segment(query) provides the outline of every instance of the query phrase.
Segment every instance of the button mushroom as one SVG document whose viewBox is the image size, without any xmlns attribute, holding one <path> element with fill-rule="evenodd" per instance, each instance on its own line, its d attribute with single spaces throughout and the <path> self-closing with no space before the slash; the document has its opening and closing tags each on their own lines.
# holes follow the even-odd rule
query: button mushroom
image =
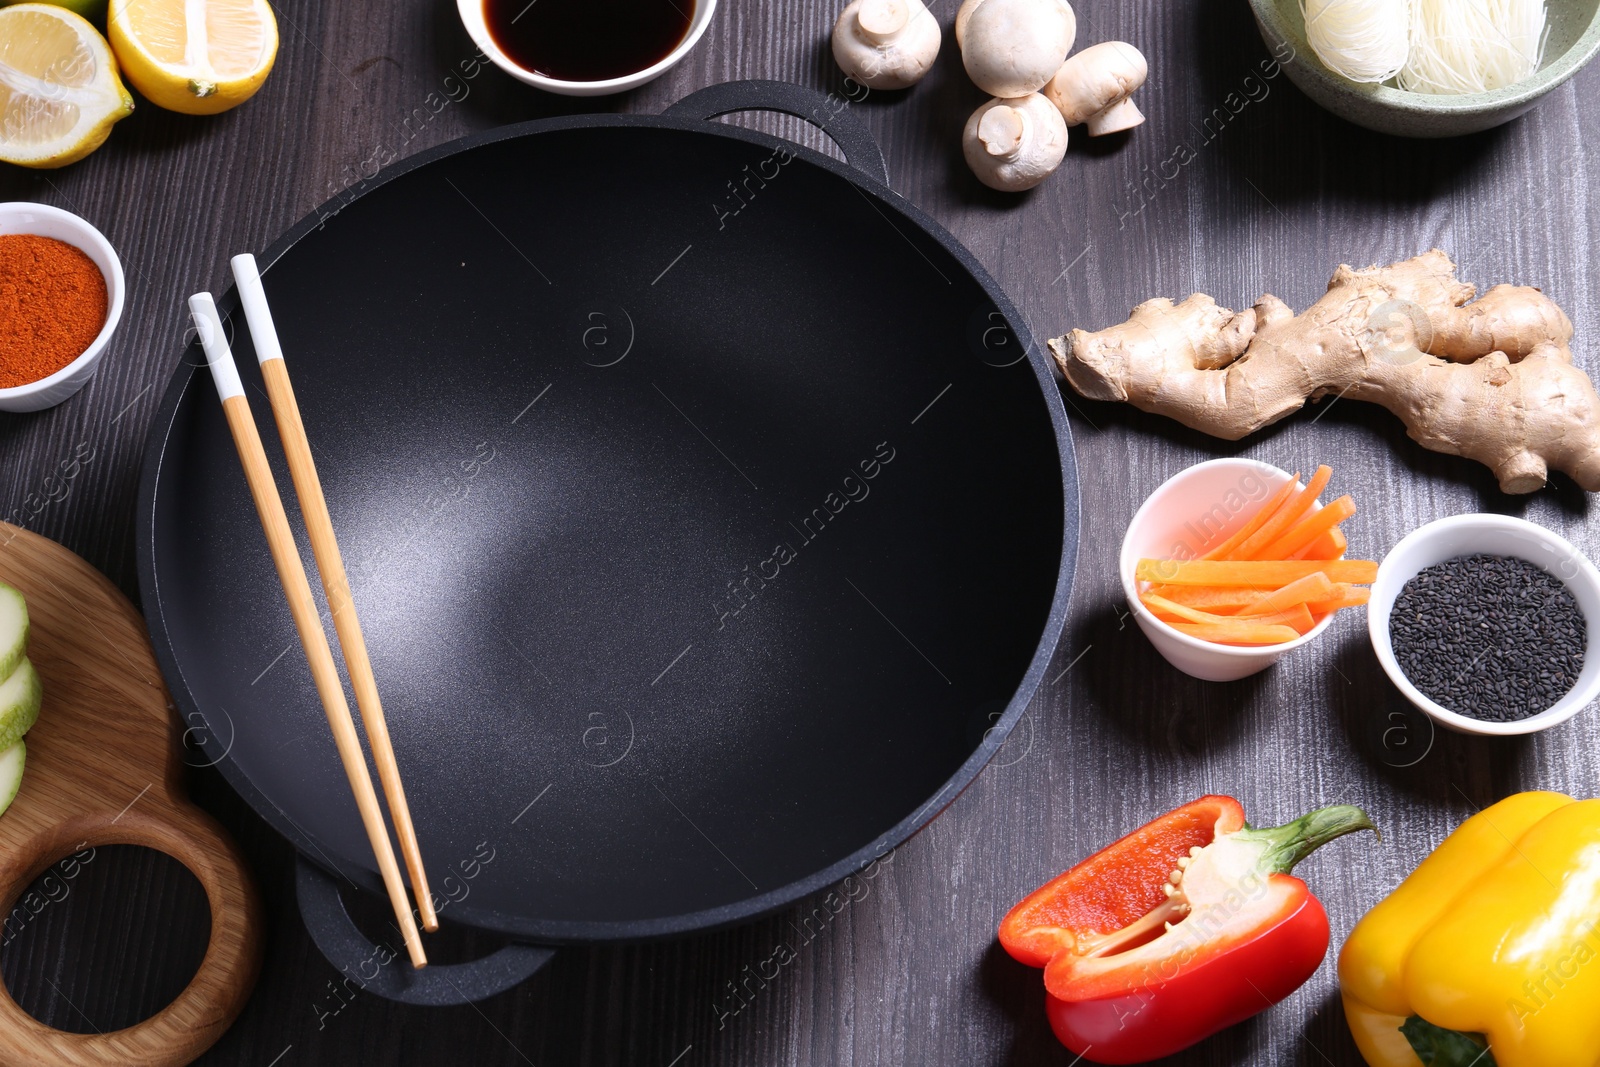
<svg viewBox="0 0 1600 1067">
<path fill-rule="evenodd" d="M 1020 191 L 1034 187 L 1056 169 L 1065 155 L 1068 133 L 1060 112 L 1049 100 L 1036 92 L 1022 97 L 989 100 L 968 119 L 963 136 L 964 156 L 975 174 L 986 186 L 1003 191 Z"/>
<path fill-rule="evenodd" d="M 872 88 L 889 90 L 906 88 L 921 79 L 931 67 L 940 49 L 941 35 L 938 23 L 921 0 L 852 0 L 839 16 L 832 35 L 832 50 L 837 63 L 850 78 Z"/>
<path fill-rule="evenodd" d="M 1145 82 L 1148 72 L 1147 60 L 1137 48 L 1124 42 L 1113 41 L 1094 45 L 1069 58 L 1045 87 L 1043 92 L 1058 109 L 1068 126 L 1086 124 L 1088 135 L 1095 136 L 1127 130 L 1143 123 L 1144 117 L 1130 97 Z"/>
<path fill-rule="evenodd" d="M 1040 90 L 1062 66 L 1076 38 L 1075 14 L 1067 0 L 967 0 L 958 11 L 955 30 L 966 71 L 973 82 L 984 91 L 998 98 L 1022 97 Z"/>
</svg>

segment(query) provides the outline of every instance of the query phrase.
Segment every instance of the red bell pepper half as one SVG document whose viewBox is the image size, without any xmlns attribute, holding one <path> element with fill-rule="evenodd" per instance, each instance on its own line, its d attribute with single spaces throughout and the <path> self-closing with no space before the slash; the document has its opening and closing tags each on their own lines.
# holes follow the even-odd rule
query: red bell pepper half
<svg viewBox="0 0 1600 1067">
<path fill-rule="evenodd" d="M 1345 805 L 1323 808 L 1281 827 L 1258 829 L 1247 826 L 1240 802 L 1226 796 L 1205 796 L 1149 823 L 1068 870 L 1024 899 L 1001 922 L 998 940 L 1018 961 L 1044 969 L 1049 1021 L 1061 1042 L 1085 1059 L 1106 1064 L 1140 1063 L 1173 1054 L 1284 999 L 1314 974 L 1330 943 L 1325 909 L 1289 870 L 1322 844 L 1346 833 L 1375 827 L 1362 810 Z"/>
</svg>

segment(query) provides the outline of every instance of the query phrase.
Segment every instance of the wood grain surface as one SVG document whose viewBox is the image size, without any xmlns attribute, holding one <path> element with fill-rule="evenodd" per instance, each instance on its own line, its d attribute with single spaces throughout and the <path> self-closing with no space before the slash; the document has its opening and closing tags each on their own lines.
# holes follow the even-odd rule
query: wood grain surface
<svg viewBox="0 0 1600 1067">
<path fill-rule="evenodd" d="M 1123 526 L 1144 496 L 1185 464 L 1237 452 L 1301 470 L 1326 461 L 1363 509 L 1349 526 L 1353 553 L 1377 559 L 1412 527 L 1475 509 L 1524 515 L 1594 552 L 1600 548 L 1587 497 L 1564 479 L 1528 499 L 1501 496 L 1484 468 L 1418 448 L 1386 412 L 1344 401 L 1306 412 L 1237 445 L 1210 440 L 1148 415 L 1069 397 L 1083 485 L 1084 532 L 1070 623 L 1047 682 L 1002 755 L 961 798 L 858 891 L 730 931 L 670 943 L 567 952 L 525 985 L 478 1006 L 440 1011 L 399 1007 L 344 987 L 301 931 L 292 901 L 292 855 L 208 770 L 196 769 L 192 790 L 245 845 L 267 894 L 271 937 L 261 983 L 241 1019 L 202 1062 L 256 1067 L 363 1063 L 596 1065 L 1070 1064 L 1045 1025 L 1040 979 L 995 948 L 992 931 L 1008 905 L 1049 876 L 1154 814 L 1206 791 L 1233 792 L 1262 823 L 1340 800 L 1368 807 L 1385 836 L 1336 841 L 1300 869 L 1327 904 L 1337 939 L 1461 818 L 1507 793 L 1535 786 L 1592 795 L 1600 778 L 1592 712 L 1535 739 L 1502 741 L 1433 734 L 1382 677 L 1354 611 L 1315 645 L 1245 682 L 1205 685 L 1168 668 L 1129 622 L 1113 571 Z M 1150 55 L 1152 77 L 1138 99 L 1149 121 L 1129 136 L 1074 141 L 1062 170 L 1029 196 L 1003 196 L 980 187 L 960 162 L 959 127 L 982 98 L 964 77 L 949 29 L 957 0 L 938 0 L 946 44 L 932 75 L 913 90 L 852 103 L 883 144 L 894 188 L 941 220 L 997 277 L 1042 339 L 1071 326 L 1105 327 L 1147 297 L 1204 291 L 1236 307 L 1269 290 L 1300 309 L 1320 294 L 1337 264 L 1385 262 L 1439 245 L 1480 288 L 1502 280 L 1545 288 L 1574 319 L 1578 362 L 1600 373 L 1591 339 L 1600 336 L 1600 186 L 1590 152 L 1600 140 L 1600 67 L 1580 75 L 1527 117 L 1494 132 L 1447 142 L 1407 142 L 1361 131 L 1323 112 L 1260 65 L 1268 59 L 1243 0 L 1174 0 L 1078 4 L 1081 42 L 1128 39 Z M 606 108 L 653 114 L 697 87 L 740 77 L 782 78 L 831 91 L 843 86 L 825 44 L 836 5 L 796 0 L 723 0 L 708 34 L 686 63 L 643 89 L 615 99 L 573 100 L 544 96 L 487 67 L 480 68 L 448 0 L 403 0 L 383 6 L 292 0 L 277 5 L 284 41 L 277 68 L 256 100 L 218 119 L 186 119 L 142 104 L 99 154 L 61 173 L 0 172 L 0 199 L 34 199 L 83 213 L 122 250 L 131 289 L 126 319 L 95 381 L 71 402 L 36 416 L 0 416 L 0 515 L 67 544 L 134 594 L 133 516 L 144 433 L 183 345 L 188 293 L 225 287 L 228 256 L 263 249 L 289 224 L 384 163 L 477 129 L 543 115 Z M 93 924 L 92 902 L 73 898 L 40 914 L 21 943 L 0 953 L 8 987 L 44 1019 L 100 1027 L 186 981 L 194 953 L 158 948 L 108 981 L 74 932 Z M 1171 1061 L 1185 1066 L 1360 1064 L 1341 1017 L 1331 961 L 1283 1004 Z M 117 888 L 137 915 L 155 916 L 184 880 L 166 863 L 119 860 Z M 800 122 L 762 118 L 751 123 L 820 146 Z M 171 920 L 177 934 L 204 921 L 203 908 Z M 794 960 L 773 966 L 780 943 Z"/>
<path fill-rule="evenodd" d="M 0 986 L 0 1062 L 87 1067 L 180 1067 L 204 1051 L 227 1029 L 247 1000 L 259 968 L 263 936 L 261 907 L 243 857 L 209 817 L 184 798 L 177 724 L 140 616 L 107 579 L 64 548 L 18 527 L 0 523 L 0 579 L 22 591 L 28 601 L 31 630 L 28 653 L 46 689 L 39 723 L 28 733 L 24 782 L 0 826 L 0 908 L 17 903 L 30 884 L 65 860 L 61 876 L 72 881 L 100 846 L 135 845 L 156 849 L 182 862 L 206 889 L 211 913 L 209 943 L 199 971 L 178 997 L 152 1017 L 110 1032 L 72 1033 L 50 1028 L 26 1014 L 5 988 Z"/>
</svg>

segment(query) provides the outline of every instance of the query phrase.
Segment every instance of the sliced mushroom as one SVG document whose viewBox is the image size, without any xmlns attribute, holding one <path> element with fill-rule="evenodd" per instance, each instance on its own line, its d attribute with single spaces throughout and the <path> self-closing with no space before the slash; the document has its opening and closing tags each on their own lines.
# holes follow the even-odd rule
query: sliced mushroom
<svg viewBox="0 0 1600 1067">
<path fill-rule="evenodd" d="M 1144 117 L 1130 96 L 1145 83 L 1148 73 L 1147 60 L 1138 49 L 1128 43 L 1114 41 L 1094 45 L 1069 58 L 1045 87 L 1043 92 L 1057 108 L 1068 126 L 1086 124 L 1088 135 L 1095 136 L 1122 131 L 1143 123 Z"/>
<path fill-rule="evenodd" d="M 906 88 L 921 79 L 931 67 L 940 49 L 941 33 L 938 23 L 921 0 L 852 0 L 841 14 L 835 25 L 832 37 L 833 54 L 839 66 L 851 78 L 872 88 L 889 90 Z"/>
<path fill-rule="evenodd" d="M 1068 0 L 967 0 L 958 11 L 955 26 L 965 68 L 973 82 L 984 91 L 1001 98 L 1018 98 L 1040 90 L 1062 66 L 1076 38 L 1076 19 Z"/>
<path fill-rule="evenodd" d="M 1020 191 L 1034 187 L 1058 167 L 1067 151 L 1068 130 L 1057 108 L 1042 95 L 1035 93 L 1020 97 L 989 100 L 968 119 L 963 136 L 964 155 L 975 175 L 989 187 L 1004 191 Z"/>
</svg>

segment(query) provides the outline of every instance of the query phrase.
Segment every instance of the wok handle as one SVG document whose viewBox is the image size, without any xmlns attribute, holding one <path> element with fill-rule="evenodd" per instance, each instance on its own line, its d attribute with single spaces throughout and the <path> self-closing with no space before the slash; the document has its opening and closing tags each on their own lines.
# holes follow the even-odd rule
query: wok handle
<svg viewBox="0 0 1600 1067">
<path fill-rule="evenodd" d="M 412 1005 L 444 1007 L 466 1005 L 489 998 L 524 981 L 554 956 L 555 950 L 515 941 L 484 958 L 461 964 L 432 964 L 418 971 L 410 967 L 401 946 L 373 945 L 350 918 L 340 895 L 338 880 L 301 857 L 297 857 L 296 889 L 300 913 L 306 929 L 325 958 L 345 976 L 345 985 L 352 990 L 364 990 L 389 1000 Z"/>
<path fill-rule="evenodd" d="M 884 156 L 867 126 L 849 109 L 853 99 L 838 93 L 825 93 L 788 82 L 772 80 L 744 80 L 713 85 L 696 91 L 665 110 L 661 117 L 689 122 L 710 120 L 727 114 L 749 110 L 772 111 L 797 117 L 820 128 L 838 145 L 850 165 L 879 184 L 887 186 L 889 182 Z"/>
</svg>

